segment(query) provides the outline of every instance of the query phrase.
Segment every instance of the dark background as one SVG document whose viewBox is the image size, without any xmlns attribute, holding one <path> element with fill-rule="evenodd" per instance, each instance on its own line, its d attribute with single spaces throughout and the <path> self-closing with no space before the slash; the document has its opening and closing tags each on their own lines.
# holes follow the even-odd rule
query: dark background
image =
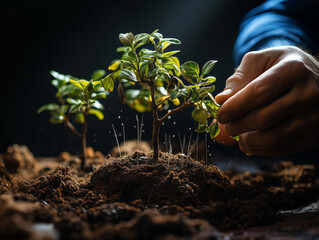
<svg viewBox="0 0 319 240">
<path fill-rule="evenodd" d="M 36 156 L 54 156 L 65 150 L 75 153 L 79 150 L 79 141 L 71 132 L 62 125 L 53 125 L 49 123 L 49 113 L 36 114 L 37 109 L 44 104 L 55 101 L 55 89 L 50 83 L 51 77 L 48 71 L 53 70 L 87 79 L 95 69 L 106 69 L 112 60 L 120 57 L 115 50 L 120 45 L 118 33 L 130 32 L 137 33 L 146 32 L 150 33 L 158 28 L 165 37 L 174 37 L 181 40 L 182 45 L 170 47 L 171 50 L 180 49 L 178 56 L 182 62 L 193 60 L 202 66 L 207 60 L 218 59 L 212 74 L 217 77 L 217 88 L 215 95 L 223 89 L 225 80 L 233 72 L 232 55 L 232 48 L 237 35 L 240 21 L 249 10 L 264 1 L 258 0 L 201 0 L 125 1 L 73 1 L 13 1 L 1 6 L 2 40 L 2 56 L 1 103 L 1 136 L 0 153 L 4 152 L 8 146 L 15 143 L 27 145 Z M 89 122 L 88 145 L 106 154 L 116 143 L 112 132 L 112 123 L 118 132 L 122 131 L 121 123 L 125 123 L 126 139 L 136 138 L 136 112 L 121 104 L 115 92 L 103 102 L 106 108 L 104 121 L 98 121 L 93 115 Z M 177 134 L 189 138 L 194 125 L 189 110 L 169 119 L 162 128 L 161 139 L 163 140 L 164 133 L 171 134 L 174 141 L 178 141 Z M 149 140 L 151 133 L 151 113 L 145 113 L 143 139 Z M 229 151 L 229 148 L 223 148 L 214 143 L 210 143 L 211 151 Z M 236 147 L 230 151 L 238 151 Z"/>
</svg>

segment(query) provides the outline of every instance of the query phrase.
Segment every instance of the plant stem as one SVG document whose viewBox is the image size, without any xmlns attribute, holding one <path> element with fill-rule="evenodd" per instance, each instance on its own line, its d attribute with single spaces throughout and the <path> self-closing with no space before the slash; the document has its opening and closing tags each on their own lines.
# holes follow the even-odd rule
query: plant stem
<svg viewBox="0 0 319 240">
<path fill-rule="evenodd" d="M 84 168 L 86 164 L 87 154 L 87 145 L 86 141 L 87 125 L 87 119 L 88 113 L 86 112 L 84 112 L 84 122 L 82 126 L 81 143 L 82 141 L 82 154 L 81 169 L 85 169 Z"/>
<path fill-rule="evenodd" d="M 160 120 L 159 122 L 158 111 L 157 113 L 158 109 L 155 100 L 155 89 L 154 82 L 151 80 L 149 83 L 150 88 L 151 92 L 152 104 L 153 122 L 152 137 L 153 155 L 153 159 L 156 161 L 158 161 L 159 157 L 159 132 L 161 124 Z"/>
<path fill-rule="evenodd" d="M 74 126 L 70 121 L 68 117 L 66 117 L 64 118 L 65 124 L 76 136 L 80 138 L 82 137 L 81 134 Z"/>
</svg>

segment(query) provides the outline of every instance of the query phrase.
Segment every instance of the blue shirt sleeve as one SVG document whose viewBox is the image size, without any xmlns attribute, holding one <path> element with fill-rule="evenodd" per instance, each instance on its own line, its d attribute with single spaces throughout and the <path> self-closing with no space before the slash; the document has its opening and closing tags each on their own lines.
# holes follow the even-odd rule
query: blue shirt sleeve
<svg viewBox="0 0 319 240">
<path fill-rule="evenodd" d="M 319 44 L 319 19 L 318 15 L 319 11 L 319 0 L 268 0 L 263 4 L 249 12 L 243 20 L 240 27 L 240 32 L 234 46 L 234 62 L 235 66 L 239 65 L 242 58 L 247 52 L 257 50 L 278 46 L 298 46 L 314 54 L 318 54 Z"/>
</svg>

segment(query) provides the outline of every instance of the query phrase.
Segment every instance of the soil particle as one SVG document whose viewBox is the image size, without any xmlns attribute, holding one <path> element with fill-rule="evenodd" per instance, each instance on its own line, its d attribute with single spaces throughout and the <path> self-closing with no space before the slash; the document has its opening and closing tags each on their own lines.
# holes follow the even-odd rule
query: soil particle
<svg viewBox="0 0 319 240">
<path fill-rule="evenodd" d="M 181 215 L 169 216 L 147 213 L 143 213 L 128 222 L 121 222 L 115 225 L 108 224 L 103 227 L 91 235 L 91 239 L 101 240 L 104 239 L 142 240 L 151 239 L 161 240 L 194 239 L 211 239 L 209 240 L 219 239 L 219 233 L 206 221 L 198 219 L 193 220 Z"/>
<path fill-rule="evenodd" d="M 130 156 L 134 154 L 137 151 L 145 152 L 149 152 L 152 150 L 150 145 L 149 143 L 145 141 L 129 140 L 124 143 L 124 142 L 120 144 L 119 149 L 117 146 L 112 149 L 110 154 L 114 157 L 126 156 Z"/>
<path fill-rule="evenodd" d="M 34 156 L 33 155 L 29 150 L 27 146 L 23 145 L 19 145 L 15 144 L 15 145 L 10 146 L 7 148 L 7 152 L 5 153 L 3 157 L 3 161 L 9 173 L 18 173 L 24 170 L 29 170 L 29 171 L 35 168 L 37 163 Z"/>
</svg>

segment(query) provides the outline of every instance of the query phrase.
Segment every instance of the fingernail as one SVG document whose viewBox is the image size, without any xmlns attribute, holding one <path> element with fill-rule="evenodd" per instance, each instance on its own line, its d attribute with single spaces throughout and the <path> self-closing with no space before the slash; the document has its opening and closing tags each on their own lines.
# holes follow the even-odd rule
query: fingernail
<svg viewBox="0 0 319 240">
<path fill-rule="evenodd" d="M 224 90 L 222 90 L 224 91 L 218 94 L 219 95 L 227 95 L 231 94 L 233 90 L 229 88 Z"/>
<path fill-rule="evenodd" d="M 223 124 L 227 123 L 229 120 L 229 116 L 227 114 L 223 113 L 222 114 L 218 116 L 218 122 L 222 123 Z"/>
</svg>

